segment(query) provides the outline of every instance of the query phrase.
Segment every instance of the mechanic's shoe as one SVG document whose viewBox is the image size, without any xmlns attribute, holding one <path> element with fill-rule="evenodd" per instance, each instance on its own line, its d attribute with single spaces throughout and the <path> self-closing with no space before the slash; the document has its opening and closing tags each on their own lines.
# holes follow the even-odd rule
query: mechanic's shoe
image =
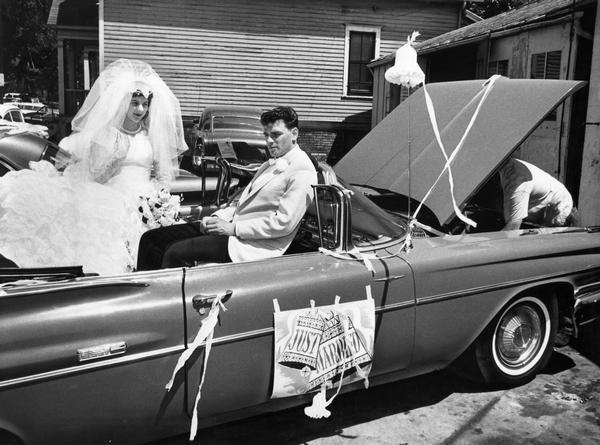
<svg viewBox="0 0 600 445">
<path fill-rule="evenodd" d="M 569 317 L 565 316 L 561 317 L 559 326 L 554 342 L 554 347 L 562 347 L 567 346 L 570 342 L 574 333 L 572 319 Z"/>
</svg>

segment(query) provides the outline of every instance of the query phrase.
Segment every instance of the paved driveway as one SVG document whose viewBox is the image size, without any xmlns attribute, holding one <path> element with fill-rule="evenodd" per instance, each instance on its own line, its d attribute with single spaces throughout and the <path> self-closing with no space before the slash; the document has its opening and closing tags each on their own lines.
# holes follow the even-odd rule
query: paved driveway
<svg viewBox="0 0 600 445">
<path fill-rule="evenodd" d="M 339 396 L 330 408 L 334 412 L 329 419 L 316 421 L 305 417 L 301 407 L 277 413 L 264 415 L 200 431 L 197 439 L 200 444 L 297 444 L 325 445 L 374 444 L 380 445 L 421 444 L 596 444 L 600 443 L 600 367 L 570 346 L 556 350 L 545 372 L 526 385 L 514 389 L 492 391 L 444 372 L 437 372 L 420 377 Z M 158 442 L 154 445 L 181 445 L 189 443 L 186 436 Z"/>
</svg>

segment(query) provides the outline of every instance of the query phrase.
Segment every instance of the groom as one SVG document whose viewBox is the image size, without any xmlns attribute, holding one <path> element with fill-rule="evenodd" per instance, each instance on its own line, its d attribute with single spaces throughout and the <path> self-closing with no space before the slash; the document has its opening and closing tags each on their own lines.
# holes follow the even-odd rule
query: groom
<svg viewBox="0 0 600 445">
<path fill-rule="evenodd" d="M 298 116 L 292 107 L 277 107 L 262 114 L 261 119 L 268 148 L 272 158 L 261 166 L 253 179 L 244 190 L 236 204 L 217 211 L 197 224 L 176 225 L 148 231 L 141 239 L 138 258 L 138 270 L 191 266 L 198 262 L 236 262 L 254 260 L 282 255 L 292 242 L 302 218 L 312 199 L 312 185 L 317 183 L 316 171 L 309 157 L 298 145 Z"/>
</svg>

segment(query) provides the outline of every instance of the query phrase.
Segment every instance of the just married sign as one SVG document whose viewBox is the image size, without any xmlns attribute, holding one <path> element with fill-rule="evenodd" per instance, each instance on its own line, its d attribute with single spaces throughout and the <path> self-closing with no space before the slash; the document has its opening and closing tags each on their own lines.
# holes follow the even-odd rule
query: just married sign
<svg viewBox="0 0 600 445">
<path fill-rule="evenodd" d="M 303 394 L 312 390 L 329 387 L 335 383 L 341 385 L 364 379 L 367 383 L 373 356 L 375 323 L 374 302 L 370 297 L 360 301 L 341 303 L 336 296 L 336 303 L 332 305 L 315 307 L 311 300 L 311 308 L 287 311 L 279 311 L 277 304 L 274 316 L 275 337 L 273 398 Z"/>
</svg>

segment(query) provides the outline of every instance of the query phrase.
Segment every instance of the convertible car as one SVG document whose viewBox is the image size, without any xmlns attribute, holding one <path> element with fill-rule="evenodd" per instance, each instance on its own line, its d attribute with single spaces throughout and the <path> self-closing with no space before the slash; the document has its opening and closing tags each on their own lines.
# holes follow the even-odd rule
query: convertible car
<svg viewBox="0 0 600 445">
<path fill-rule="evenodd" d="M 0 443 L 140 443 L 188 431 L 206 351 L 201 347 L 176 376 L 171 391 L 165 389 L 180 355 L 187 350 L 218 299 L 225 305 L 216 325 L 198 409 L 199 428 L 265 412 L 308 403 L 313 393 L 271 399 L 274 386 L 274 298 L 283 311 L 330 305 L 338 295 L 343 303 L 363 302 L 367 288 L 374 302 L 374 343 L 369 381 L 374 385 L 442 369 L 456 362 L 490 385 L 517 385 L 534 377 L 547 364 L 561 320 L 571 320 L 573 335 L 598 317 L 600 294 L 600 235 L 596 227 L 530 228 L 507 232 L 466 229 L 454 212 L 445 174 L 425 199 L 447 162 L 436 144 L 426 113 L 422 91 L 418 91 L 396 109 L 336 165 L 337 179 L 321 168 L 313 206 L 308 210 L 291 247 L 283 257 L 235 264 L 214 264 L 111 276 L 84 275 L 76 264 L 36 270 L 13 268 L 0 270 L 0 423 Z M 477 222 L 494 220 L 472 202 L 497 167 L 560 102 L 582 86 L 572 81 L 515 80 L 500 78 L 483 98 L 487 85 L 481 80 L 427 85 L 437 112 L 441 136 L 450 155 L 462 138 L 479 103 L 480 112 L 451 164 L 458 206 Z M 403 205 L 409 198 L 426 204 L 415 220 L 413 207 Z M 343 387 L 343 392 L 363 388 L 358 381 Z M 403 130 L 410 124 L 413 137 L 409 143 Z"/>
</svg>

